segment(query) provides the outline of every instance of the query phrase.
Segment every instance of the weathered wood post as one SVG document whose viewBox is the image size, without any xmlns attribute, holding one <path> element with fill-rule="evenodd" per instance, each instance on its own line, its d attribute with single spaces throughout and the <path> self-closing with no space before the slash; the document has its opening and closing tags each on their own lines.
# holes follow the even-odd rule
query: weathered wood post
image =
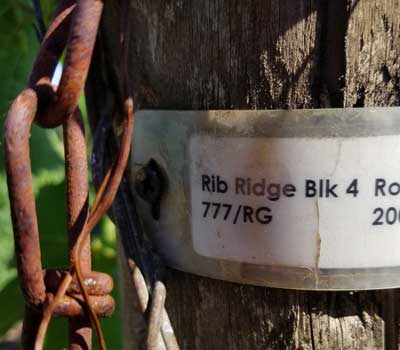
<svg viewBox="0 0 400 350">
<path fill-rule="evenodd" d="M 130 92 L 134 93 L 137 107 L 151 109 L 199 110 L 204 109 L 299 109 L 304 108 L 393 106 L 400 104 L 400 4 L 398 0 L 278 1 L 263 1 L 203 0 L 199 1 L 165 0 L 123 0 L 106 2 L 103 20 L 89 84 L 90 111 L 94 119 L 111 112 L 122 81 L 126 81 Z M 182 349 L 397 349 L 400 345 L 398 333 L 398 291 L 343 292 L 307 292 L 265 288 L 224 282 L 175 271 L 170 269 L 167 281 L 167 308 Z M 124 335 L 127 349 L 133 349 L 133 309 L 129 291 L 131 284 L 126 278 L 124 287 Z"/>
</svg>

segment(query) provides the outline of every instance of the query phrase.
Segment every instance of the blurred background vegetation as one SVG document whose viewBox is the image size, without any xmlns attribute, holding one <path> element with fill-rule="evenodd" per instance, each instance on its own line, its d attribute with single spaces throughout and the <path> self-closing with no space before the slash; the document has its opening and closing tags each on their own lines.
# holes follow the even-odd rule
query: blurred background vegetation
<svg viewBox="0 0 400 350">
<path fill-rule="evenodd" d="M 67 245 L 63 142 L 61 129 L 42 130 L 34 125 L 31 136 L 31 157 L 37 210 L 41 240 L 43 267 L 56 267 L 67 266 Z M 26 85 L 33 62 L 40 45 L 34 28 L 35 16 L 31 0 L 2 0 L 0 7 L 0 64 L 0 127 L 3 128 L 7 110 L 15 97 Z M 4 162 L 3 149 L 0 154 L 0 311 L 0 339 L 9 330 L 16 327 L 23 317 L 23 302 L 18 283 L 14 255 L 12 229 L 10 217 Z M 111 274 L 117 283 L 115 248 L 115 228 L 109 219 L 105 219 L 96 229 L 92 237 L 93 259 L 93 269 Z M 67 345 L 67 322 L 62 319 L 56 319 L 51 322 L 46 344 L 47 349 L 65 349 Z M 109 349 L 121 349 L 120 314 L 118 309 L 111 318 L 101 321 Z M 46 25 L 48 24 L 57 0 L 41 0 Z M 118 304 L 118 286 L 115 282 L 114 297 Z M 91 133 L 86 129 L 88 140 Z M 80 103 L 84 113 L 84 103 Z M 91 199 L 93 199 L 93 189 L 91 189 Z"/>
</svg>

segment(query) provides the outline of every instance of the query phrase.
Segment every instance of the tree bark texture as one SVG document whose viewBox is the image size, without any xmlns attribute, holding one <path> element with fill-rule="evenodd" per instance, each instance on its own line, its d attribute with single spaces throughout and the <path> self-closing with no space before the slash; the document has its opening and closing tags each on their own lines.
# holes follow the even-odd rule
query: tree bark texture
<svg viewBox="0 0 400 350">
<path fill-rule="evenodd" d="M 89 79 L 89 110 L 94 121 L 113 110 L 126 89 L 135 96 L 136 108 L 167 109 L 277 109 L 382 106 L 392 106 L 400 104 L 400 2 L 396 0 L 248 0 L 122 0 L 105 2 L 105 10 L 94 60 Z M 397 290 L 360 292 L 305 292 L 265 288 L 229 283 L 169 270 L 167 278 L 167 308 L 182 349 L 252 349 L 399 349 L 399 294 Z M 132 300 L 126 292 L 124 299 L 126 349 L 134 349 Z M 132 288 L 126 277 L 124 289 Z"/>
</svg>

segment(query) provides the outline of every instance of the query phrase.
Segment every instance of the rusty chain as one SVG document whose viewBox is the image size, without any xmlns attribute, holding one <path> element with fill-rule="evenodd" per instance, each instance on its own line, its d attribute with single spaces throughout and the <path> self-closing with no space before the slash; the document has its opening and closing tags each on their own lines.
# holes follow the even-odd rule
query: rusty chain
<svg viewBox="0 0 400 350">
<path fill-rule="evenodd" d="M 117 159 L 110 164 L 99 186 L 92 208 L 88 209 L 88 174 L 85 135 L 81 116 L 78 107 L 78 101 L 86 80 L 103 8 L 102 0 L 60 0 L 53 21 L 43 38 L 29 81 L 29 86 L 17 96 L 9 110 L 5 126 L 5 146 L 6 166 L 18 272 L 25 301 L 25 313 L 22 340 L 24 350 L 42 350 L 49 321 L 54 316 L 69 317 L 69 335 L 70 349 L 77 350 L 92 349 L 91 328 L 95 328 L 101 350 L 106 348 L 98 318 L 111 315 L 114 309 L 114 301 L 110 294 L 113 287 L 112 278 L 106 274 L 91 271 L 90 233 L 110 207 L 119 187 L 129 155 L 133 126 L 133 100 L 127 97 L 124 104 L 122 123 L 122 135 Z M 69 256 L 69 270 L 42 270 L 40 244 L 34 196 L 32 186 L 32 177 L 29 153 L 29 140 L 33 122 L 44 128 L 63 127 L 67 193 Z M 157 268 L 144 268 L 144 274 L 133 261 L 129 260 L 134 288 L 138 296 L 140 312 L 148 318 L 146 349 L 179 349 L 170 321 L 164 306 L 166 294 L 165 287 L 157 276 Z M 51 80 L 61 55 L 66 50 L 65 62 L 59 86 L 52 86 Z"/>
<path fill-rule="evenodd" d="M 114 301 L 110 295 L 113 285 L 111 277 L 105 274 L 91 271 L 90 245 L 89 234 L 110 206 L 123 173 L 129 153 L 133 123 L 133 107 L 131 99 L 127 99 L 125 111 L 124 130 L 118 159 L 110 169 L 109 173 L 96 197 L 92 211 L 88 212 L 88 174 L 85 136 L 82 121 L 77 105 L 85 83 L 96 37 L 103 6 L 103 2 L 99 0 L 61 0 L 57 9 L 55 17 L 43 40 L 29 80 L 29 87 L 20 93 L 8 111 L 5 129 L 5 148 L 7 175 L 18 271 L 26 305 L 22 340 L 24 349 L 41 349 L 49 320 L 53 316 L 64 316 L 70 318 L 70 349 L 91 349 L 91 321 L 97 331 L 101 348 L 106 348 L 97 317 L 110 315 L 114 309 Z M 68 234 L 70 250 L 70 270 L 42 270 L 40 244 L 33 188 L 29 152 L 29 137 L 33 122 L 46 129 L 63 125 L 65 153 L 68 216 Z M 59 87 L 51 86 L 51 79 L 64 48 L 67 54 Z"/>
</svg>

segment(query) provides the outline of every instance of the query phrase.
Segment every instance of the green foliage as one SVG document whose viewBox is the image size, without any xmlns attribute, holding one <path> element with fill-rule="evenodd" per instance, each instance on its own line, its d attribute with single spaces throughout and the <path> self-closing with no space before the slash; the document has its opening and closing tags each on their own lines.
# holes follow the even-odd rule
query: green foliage
<svg viewBox="0 0 400 350">
<path fill-rule="evenodd" d="M 65 201 L 64 167 L 62 133 L 60 129 L 44 130 L 34 126 L 31 135 L 31 160 L 41 242 L 43 265 L 47 267 L 67 266 L 67 245 Z M 2 131 L 7 110 L 14 98 L 26 85 L 34 58 L 39 48 L 33 24 L 35 20 L 31 0 L 2 0 L 0 7 L 0 126 Z M 17 321 L 21 319 L 23 314 L 23 302 L 17 278 L 13 252 L 13 242 L 4 164 L 3 151 L 0 155 L 0 307 L 2 313 L 0 320 L 0 336 Z M 115 228 L 108 219 L 103 221 L 96 230 L 93 242 L 94 253 L 93 262 L 94 269 L 112 274 L 117 283 L 115 251 Z M 67 343 L 67 326 L 65 320 L 52 320 L 46 343 L 47 349 L 64 349 Z M 112 318 L 102 321 L 109 349 L 120 349 L 122 344 L 119 323 L 119 311 Z M 45 21 L 47 24 L 54 9 L 55 0 L 42 0 Z M 118 300 L 117 284 L 113 296 Z"/>
<path fill-rule="evenodd" d="M 2 316 L 0 322 L 0 334 L 4 334 L 16 321 L 22 319 L 24 307 L 22 301 L 21 303 L 22 297 L 19 287 L 18 281 L 15 277 L 6 285 L 2 288 L 0 296 L 1 298 L 0 302 L 2 310 Z"/>
</svg>

